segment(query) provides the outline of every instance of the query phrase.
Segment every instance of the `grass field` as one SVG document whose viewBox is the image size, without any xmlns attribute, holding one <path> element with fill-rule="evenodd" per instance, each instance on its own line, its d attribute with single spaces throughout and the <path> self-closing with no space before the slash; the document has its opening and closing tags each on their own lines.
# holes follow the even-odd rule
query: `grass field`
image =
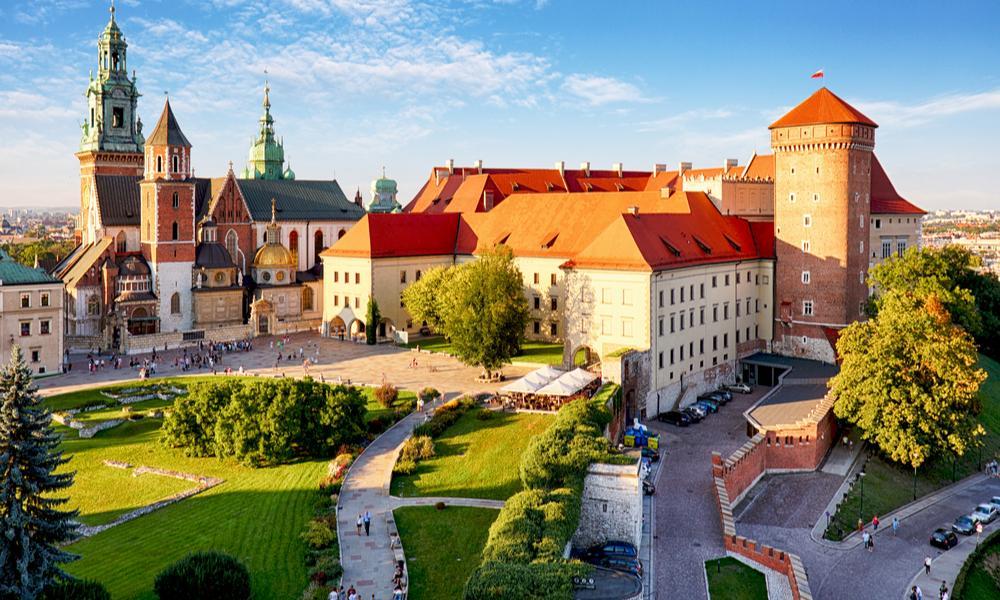
<svg viewBox="0 0 1000 600">
<path fill-rule="evenodd" d="M 545 430 L 554 421 L 554 416 L 539 414 L 515 414 L 494 412 L 488 421 L 477 418 L 483 409 L 472 409 L 435 441 L 436 456 L 432 459 L 420 462 L 416 471 L 410 476 L 394 476 L 391 487 L 394 496 L 436 496 L 482 498 L 504 500 L 520 490 L 519 467 L 520 457 L 533 436 Z"/>
<path fill-rule="evenodd" d="M 994 532 L 985 538 L 981 546 L 968 557 L 962 571 L 956 579 L 953 588 L 952 597 L 958 600 L 993 600 L 1000 597 L 1000 582 L 993 577 L 988 570 L 995 570 L 1000 563 L 1000 532 Z"/>
<path fill-rule="evenodd" d="M 410 579 L 409 597 L 413 600 L 432 600 L 448 598 L 461 598 L 465 582 L 479 564 L 490 526 L 500 513 L 496 510 L 466 507 L 449 507 L 440 511 L 433 507 L 403 507 L 395 510 L 394 515 L 406 555 Z"/>
<path fill-rule="evenodd" d="M 720 558 L 704 562 L 708 579 L 709 595 L 712 600 L 767 600 L 768 595 L 765 576 L 760 572 L 731 557 Z"/>
<path fill-rule="evenodd" d="M 833 518 L 830 526 L 824 535 L 829 539 L 840 540 L 855 529 L 859 516 L 866 522 L 870 521 L 873 515 L 883 516 L 913 500 L 914 492 L 914 470 L 889 462 L 875 454 L 867 463 L 864 484 L 863 512 L 861 505 L 861 486 L 856 484 Z M 989 373 L 980 391 L 982 410 L 978 418 L 987 432 L 982 451 L 972 450 L 955 462 L 947 458 L 930 462 L 917 470 L 916 479 L 916 494 L 918 498 L 934 491 L 976 472 L 980 465 L 980 457 L 983 464 L 1000 453 L 1000 363 L 981 355 L 979 366 Z"/>
<path fill-rule="evenodd" d="M 522 345 L 522 353 L 513 359 L 519 361 L 556 365 L 562 364 L 563 358 L 563 344 L 532 341 L 524 341 Z M 451 343 L 441 336 L 429 336 L 422 338 L 417 338 L 405 345 L 409 348 L 419 348 L 426 351 L 451 353 Z"/>
<path fill-rule="evenodd" d="M 253 469 L 213 458 L 189 458 L 179 451 L 162 447 L 158 441 L 161 419 L 146 419 L 125 423 L 89 439 L 78 438 L 74 430 L 56 427 L 65 437 L 61 448 L 71 461 L 65 468 L 76 471 L 74 486 L 70 489 L 70 505 L 81 510 L 81 520 L 88 524 L 106 523 L 123 513 L 148 504 L 191 486 L 189 482 L 147 474 L 134 479 L 129 472 L 105 466 L 103 460 L 113 460 L 221 478 L 225 483 L 193 497 L 71 545 L 68 549 L 82 558 L 66 567 L 72 575 L 99 580 L 109 588 L 115 600 L 153 600 L 152 583 L 158 571 L 192 551 L 212 549 L 232 554 L 249 566 L 255 599 L 299 598 L 306 583 L 305 549 L 298 537 L 318 500 L 317 484 L 326 470 L 326 460 L 306 460 L 271 468 Z M 95 389 L 46 399 L 46 405 L 67 409 L 101 396 Z M 382 411 L 368 389 L 368 407 Z"/>
</svg>

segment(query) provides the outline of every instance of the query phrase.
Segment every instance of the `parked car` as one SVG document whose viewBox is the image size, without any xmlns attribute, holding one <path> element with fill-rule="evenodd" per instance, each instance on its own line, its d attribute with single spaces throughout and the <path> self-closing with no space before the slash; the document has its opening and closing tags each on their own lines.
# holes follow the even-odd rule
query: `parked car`
<svg viewBox="0 0 1000 600">
<path fill-rule="evenodd" d="M 952 531 L 965 535 L 970 535 L 975 532 L 976 519 L 970 515 L 963 515 L 956 519 L 952 526 Z"/>
<path fill-rule="evenodd" d="M 703 407 L 697 404 L 692 404 L 686 408 L 689 409 L 693 412 L 697 414 L 700 418 L 704 418 L 707 414 L 708 411 Z"/>
<path fill-rule="evenodd" d="M 706 396 L 715 400 L 721 405 L 727 404 L 731 398 L 731 393 L 727 398 L 727 395 L 722 392 L 718 391 L 712 391 L 714 392 L 707 393 Z"/>
<path fill-rule="evenodd" d="M 991 503 L 984 503 L 977 506 L 974 510 L 971 516 L 986 524 L 992 523 L 1000 514 L 1000 509 L 999 509 Z"/>
<path fill-rule="evenodd" d="M 632 558 L 620 556 L 608 556 L 602 558 L 586 561 L 599 566 L 631 574 L 637 577 L 642 578 L 642 566 L 640 561 L 636 558 Z"/>
<path fill-rule="evenodd" d="M 709 399 L 704 399 L 697 402 L 696 401 L 696 405 L 700 407 L 708 413 L 717 413 L 719 409 L 719 405 L 716 401 Z"/>
<path fill-rule="evenodd" d="M 692 423 L 697 423 L 704 419 L 702 412 L 690 406 L 685 408 L 681 412 L 686 415 L 690 418 Z"/>
<path fill-rule="evenodd" d="M 653 483 L 647 479 L 643 479 L 642 482 L 643 494 L 651 496 L 655 494 L 655 487 Z"/>
<path fill-rule="evenodd" d="M 732 400 L 733 396 L 731 392 L 723 388 L 712 392 L 722 396 L 727 402 Z"/>
<path fill-rule="evenodd" d="M 932 534 L 929 541 L 930 545 L 946 550 L 950 549 L 958 544 L 958 539 L 955 533 L 943 528 L 937 528 Z"/>
<path fill-rule="evenodd" d="M 659 421 L 681 427 L 686 427 L 692 422 L 689 416 L 679 411 L 667 411 L 669 412 L 662 413 L 657 417 Z"/>
<path fill-rule="evenodd" d="M 744 394 L 749 394 L 752 392 L 752 388 L 748 384 L 741 382 L 737 382 L 735 383 L 724 386 L 727 390 Z"/>
<path fill-rule="evenodd" d="M 595 559 L 613 556 L 636 559 L 638 555 L 636 546 L 628 542 L 622 541 L 612 540 L 601 544 L 593 546 L 586 550 L 583 556 L 584 559 Z"/>
<path fill-rule="evenodd" d="M 999 509 L 1000 509 L 1000 496 L 993 496 L 990 501 L 990 505 L 991 504 L 995 506 Z"/>
<path fill-rule="evenodd" d="M 640 451 L 641 457 L 647 458 L 652 462 L 658 462 L 660 459 L 660 454 L 658 450 L 643 446 Z"/>
</svg>

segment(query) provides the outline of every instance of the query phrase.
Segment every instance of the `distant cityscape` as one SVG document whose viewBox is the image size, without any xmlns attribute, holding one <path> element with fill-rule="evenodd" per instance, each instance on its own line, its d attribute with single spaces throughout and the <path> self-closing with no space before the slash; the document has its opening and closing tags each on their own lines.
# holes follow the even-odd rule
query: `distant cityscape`
<svg viewBox="0 0 1000 600">
<path fill-rule="evenodd" d="M 923 241 L 926 246 L 941 247 L 951 243 L 966 248 L 983 260 L 983 269 L 1000 275 L 1000 210 L 981 211 L 963 210 L 939 210 L 925 215 L 923 223 Z"/>
<path fill-rule="evenodd" d="M 72 240 L 77 221 L 78 209 L 62 208 L 34 209 L 30 208 L 0 208 L 2 215 L 0 222 L 0 243 L 27 243 L 43 239 L 58 241 Z"/>
</svg>

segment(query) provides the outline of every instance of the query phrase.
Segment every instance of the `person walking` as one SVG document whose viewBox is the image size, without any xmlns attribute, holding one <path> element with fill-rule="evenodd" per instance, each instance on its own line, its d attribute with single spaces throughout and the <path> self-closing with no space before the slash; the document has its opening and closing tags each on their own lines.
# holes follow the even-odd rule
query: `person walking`
<svg viewBox="0 0 1000 600">
<path fill-rule="evenodd" d="M 926 556 L 924 560 L 924 562 L 925 574 L 929 575 L 931 571 L 931 565 L 932 561 L 931 557 L 927 556 Z"/>
<path fill-rule="evenodd" d="M 864 530 L 864 523 L 863 521 L 860 517 L 857 522 L 857 528 L 858 532 L 863 532 Z"/>
<path fill-rule="evenodd" d="M 863 542 L 863 548 L 867 550 L 869 549 L 869 545 L 871 536 L 870 536 L 869 532 L 865 531 L 864 530 L 862 538 Z"/>
<path fill-rule="evenodd" d="M 896 536 L 898 532 L 899 525 L 900 523 L 898 517 L 893 516 L 892 525 L 893 535 Z"/>
<path fill-rule="evenodd" d="M 366 536 L 370 536 L 371 514 L 368 510 L 364 513 L 363 522 Z"/>
<path fill-rule="evenodd" d="M 939 589 L 939 600 L 947 600 L 949 595 L 949 591 L 946 582 L 942 579 L 941 585 Z"/>
<path fill-rule="evenodd" d="M 363 523 L 363 518 L 361 514 L 358 515 L 356 526 L 357 528 L 357 535 L 360 536 L 361 534 L 362 527 Z"/>
<path fill-rule="evenodd" d="M 873 528 L 873 536 L 875 532 L 876 534 L 880 523 L 878 516 L 879 515 L 874 515 L 872 522 Z"/>
</svg>

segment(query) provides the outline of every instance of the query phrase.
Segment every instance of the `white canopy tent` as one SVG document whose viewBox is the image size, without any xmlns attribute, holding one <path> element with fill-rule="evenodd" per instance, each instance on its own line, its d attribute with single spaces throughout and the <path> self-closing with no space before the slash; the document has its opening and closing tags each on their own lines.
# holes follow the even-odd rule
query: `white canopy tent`
<svg viewBox="0 0 1000 600">
<path fill-rule="evenodd" d="M 566 374 L 565 372 L 550 366 L 545 366 L 529 373 L 505 386 L 500 389 L 500 393 L 511 393 L 532 394 L 543 388 L 548 384 Z"/>
<path fill-rule="evenodd" d="M 581 368 L 578 368 L 573 371 L 565 373 L 532 393 L 538 395 L 561 396 L 571 396 L 579 392 L 599 377 Z"/>
</svg>

